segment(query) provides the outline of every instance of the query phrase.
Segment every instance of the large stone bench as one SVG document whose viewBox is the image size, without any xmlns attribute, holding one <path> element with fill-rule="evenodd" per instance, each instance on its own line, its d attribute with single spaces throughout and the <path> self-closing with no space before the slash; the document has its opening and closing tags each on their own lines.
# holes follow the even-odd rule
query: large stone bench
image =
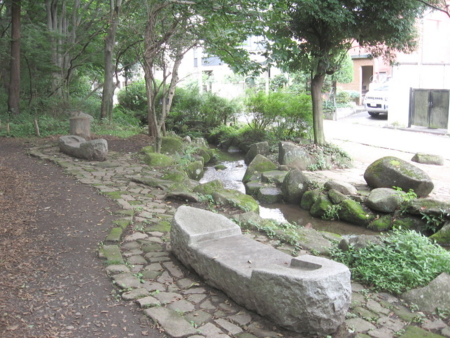
<svg viewBox="0 0 450 338">
<path fill-rule="evenodd" d="M 171 243 L 173 252 L 186 267 L 194 269 L 209 284 L 223 291 L 237 303 L 266 317 L 285 328 L 302 333 L 325 335 L 335 332 L 343 322 L 350 304 L 351 294 L 350 271 L 345 265 L 323 258 L 307 255 L 294 258 L 267 245 L 255 241 L 242 235 L 240 227 L 224 216 L 207 211 L 186 206 L 180 206 L 175 214 L 171 231 Z"/>
</svg>

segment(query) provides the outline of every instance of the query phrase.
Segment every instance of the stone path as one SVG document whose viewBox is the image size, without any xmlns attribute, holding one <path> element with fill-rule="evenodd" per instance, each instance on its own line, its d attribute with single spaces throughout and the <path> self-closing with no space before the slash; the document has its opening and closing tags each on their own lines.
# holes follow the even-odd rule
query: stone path
<svg viewBox="0 0 450 338">
<path fill-rule="evenodd" d="M 175 211 L 170 202 L 164 201 L 164 191 L 132 182 L 129 178 L 143 174 L 159 176 L 157 172 L 135 160 L 132 154 L 109 153 L 107 162 L 90 162 L 72 158 L 59 152 L 58 147 L 48 146 L 31 149 L 30 153 L 35 156 L 55 162 L 81 182 L 96 187 L 100 193 L 115 199 L 122 208 L 104 241 L 99 255 L 107 261 L 105 272 L 117 286 L 117 296 L 127 301 L 134 301 L 142 308 L 144 313 L 153 319 L 156 327 L 172 337 L 211 338 L 267 338 L 291 337 L 301 338 L 299 334 L 287 331 L 232 302 L 226 295 L 202 282 L 193 272 L 187 270 L 171 255 L 169 235 L 171 220 Z M 426 314 L 417 309 L 413 310 L 394 296 L 383 293 L 373 293 L 357 283 L 353 283 L 352 305 L 346 320 L 346 327 L 334 336 L 339 337 L 378 337 L 382 338 L 399 337 L 407 338 L 418 337 L 450 337 L 450 329 L 446 322 L 436 315 Z M 279 241 L 273 241 L 260 233 L 249 232 L 245 235 L 269 245 L 280 245 Z"/>
</svg>

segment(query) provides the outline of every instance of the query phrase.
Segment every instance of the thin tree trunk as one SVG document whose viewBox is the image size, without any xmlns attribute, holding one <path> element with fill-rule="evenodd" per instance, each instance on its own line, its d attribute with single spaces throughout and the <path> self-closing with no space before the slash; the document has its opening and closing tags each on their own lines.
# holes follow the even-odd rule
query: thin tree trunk
<svg viewBox="0 0 450 338">
<path fill-rule="evenodd" d="M 11 29 L 11 50 L 10 73 L 10 81 L 8 101 L 8 111 L 9 111 L 17 115 L 20 114 L 20 20 L 21 4 L 20 0 L 15 0 L 12 2 L 11 13 L 11 18 L 12 22 Z"/>
<path fill-rule="evenodd" d="M 110 5 L 111 3 L 110 13 L 111 11 L 110 25 L 105 42 L 104 55 L 105 67 L 104 82 L 100 118 L 109 118 L 110 122 L 112 119 L 113 99 L 115 86 L 114 83 L 114 70 L 113 59 L 117 28 L 119 23 L 119 18 L 122 0 L 117 0 L 114 5 L 114 0 L 111 0 Z"/>
<path fill-rule="evenodd" d="M 312 79 L 311 84 L 311 88 L 313 111 L 313 120 L 314 140 L 314 144 L 321 145 L 325 144 L 325 140 L 323 126 L 323 108 L 322 89 L 324 82 L 325 74 L 320 75 L 315 75 Z"/>
</svg>

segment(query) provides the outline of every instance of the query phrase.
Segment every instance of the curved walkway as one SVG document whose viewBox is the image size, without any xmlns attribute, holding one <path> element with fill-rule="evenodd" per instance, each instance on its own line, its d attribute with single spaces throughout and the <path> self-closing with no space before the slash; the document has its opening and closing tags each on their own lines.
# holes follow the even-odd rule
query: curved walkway
<svg viewBox="0 0 450 338">
<path fill-rule="evenodd" d="M 246 310 L 233 302 L 221 292 L 204 284 L 194 273 L 185 269 L 171 254 L 169 233 L 171 220 L 175 211 L 171 203 L 164 200 L 164 191 L 135 183 L 130 178 L 137 176 L 156 176 L 160 174 L 135 160 L 132 154 L 110 153 L 106 162 L 89 162 L 72 158 L 59 152 L 57 147 L 50 146 L 31 149 L 30 153 L 35 156 L 55 162 L 82 183 L 96 187 L 100 193 L 115 199 L 122 209 L 117 220 L 111 226 L 111 230 L 105 240 L 100 255 L 108 261 L 105 271 L 116 285 L 122 299 L 137 302 L 145 314 L 154 320 L 156 327 L 171 337 L 214 338 L 236 337 L 241 338 L 256 338 L 303 337 L 296 333 L 290 332 L 276 326 L 252 312 Z M 347 328 L 343 327 L 334 337 L 381 337 L 413 337 L 411 330 L 421 330 L 414 336 L 439 337 L 441 335 L 428 335 L 432 330 L 450 338 L 450 329 L 443 320 L 430 314 L 426 317 L 419 312 L 414 313 L 396 297 L 382 293 L 371 293 L 358 283 L 353 283 L 352 307 L 346 320 Z M 248 233 L 247 236 L 269 245 L 280 244 L 259 233 Z"/>
</svg>

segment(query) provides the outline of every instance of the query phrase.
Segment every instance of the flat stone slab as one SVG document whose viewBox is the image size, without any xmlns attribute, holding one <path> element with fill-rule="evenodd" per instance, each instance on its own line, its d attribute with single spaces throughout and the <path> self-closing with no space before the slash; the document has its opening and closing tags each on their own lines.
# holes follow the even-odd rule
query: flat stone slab
<svg viewBox="0 0 450 338">
<path fill-rule="evenodd" d="M 334 332 L 344 322 L 346 313 L 350 304 L 351 293 L 350 272 L 345 265 L 323 258 L 307 255 L 295 258 L 264 244 L 260 243 L 242 235 L 239 226 L 223 216 L 208 211 L 181 205 L 175 214 L 171 231 L 171 241 L 173 252 L 184 265 L 193 269 L 211 285 L 222 290 L 236 302 L 271 319 L 276 323 L 288 329 L 303 333 L 325 335 Z"/>
<path fill-rule="evenodd" d="M 173 337 L 181 337 L 196 334 L 198 331 L 177 312 L 173 310 L 167 308 L 159 307 L 154 307 L 144 310 L 145 314 L 150 317 L 154 320 L 158 322 L 164 329 L 166 333 Z"/>
</svg>

